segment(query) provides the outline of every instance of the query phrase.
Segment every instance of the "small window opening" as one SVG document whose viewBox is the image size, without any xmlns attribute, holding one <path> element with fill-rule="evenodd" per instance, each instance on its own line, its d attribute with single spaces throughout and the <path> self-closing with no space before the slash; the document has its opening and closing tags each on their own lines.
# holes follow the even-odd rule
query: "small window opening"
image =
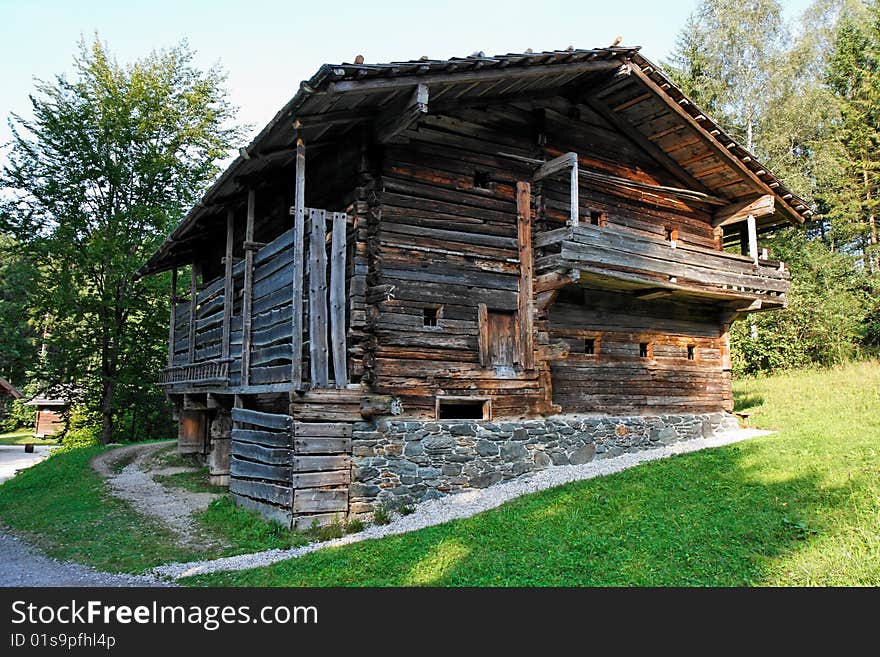
<svg viewBox="0 0 880 657">
<path fill-rule="evenodd" d="M 606 215 L 604 212 L 597 210 L 590 210 L 590 223 L 595 226 L 604 227 L 606 224 Z"/>
<path fill-rule="evenodd" d="M 429 307 L 423 309 L 423 327 L 436 327 L 439 325 L 440 311 L 440 307 Z"/>
<path fill-rule="evenodd" d="M 678 230 L 679 229 L 667 226 L 665 229 L 665 237 L 666 241 L 672 242 L 676 242 L 678 239 Z"/>
<path fill-rule="evenodd" d="M 646 358 L 650 357 L 650 342 L 641 342 L 639 345 L 639 357 Z"/>
<path fill-rule="evenodd" d="M 695 345 L 687 345 L 687 359 L 692 361 L 695 360 L 695 356 L 696 354 L 695 349 Z"/>
<path fill-rule="evenodd" d="M 489 189 L 490 184 L 489 173 L 485 171 L 476 170 L 474 173 L 473 182 L 473 189 Z"/>
<path fill-rule="evenodd" d="M 438 398 L 437 402 L 437 419 L 483 419 L 487 417 L 486 411 L 488 401 L 482 400 L 446 399 Z"/>
<path fill-rule="evenodd" d="M 586 338 L 584 341 L 584 353 L 589 355 L 593 355 L 597 352 L 595 350 L 596 346 L 596 342 L 594 338 Z"/>
</svg>

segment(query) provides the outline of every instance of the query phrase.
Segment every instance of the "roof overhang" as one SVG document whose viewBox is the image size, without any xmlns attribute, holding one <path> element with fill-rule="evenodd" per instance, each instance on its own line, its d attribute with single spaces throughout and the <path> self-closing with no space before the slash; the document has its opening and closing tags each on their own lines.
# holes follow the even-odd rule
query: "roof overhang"
<svg viewBox="0 0 880 657">
<path fill-rule="evenodd" d="M 626 127 L 639 102 L 650 99 L 674 126 L 666 129 L 693 133 L 709 156 L 720 162 L 727 175 L 737 177 L 736 193 L 715 193 L 730 200 L 730 206 L 716 211 L 716 221 L 734 212 L 739 205 L 766 196 L 774 197 L 773 212 L 762 215 L 764 228 L 783 222 L 800 224 L 812 214 L 808 207 L 697 107 L 656 66 L 639 54 L 637 47 L 612 47 L 600 49 L 511 54 L 492 57 L 477 55 L 446 60 L 423 60 L 385 64 L 356 64 L 323 65 L 260 132 L 221 175 L 136 274 L 140 277 L 192 262 L 205 231 L 212 231 L 226 203 L 242 204 L 248 185 L 265 173 L 287 166 L 295 158 L 295 140 L 302 137 L 311 152 L 336 143 L 363 124 L 381 122 L 390 107 L 412 108 L 412 99 L 421 97 L 421 87 L 431 99 L 421 111 L 442 112 L 456 107 L 507 102 L 512 98 L 549 96 L 563 88 L 588 87 L 613 77 L 621 89 L 625 83 L 643 91 L 632 100 L 611 109 Z M 640 133 L 633 135 L 662 162 L 673 169 L 679 166 L 686 181 L 695 179 L 688 170 L 689 162 L 663 150 L 663 137 Z M 710 180 L 698 184 L 713 191 Z"/>
</svg>

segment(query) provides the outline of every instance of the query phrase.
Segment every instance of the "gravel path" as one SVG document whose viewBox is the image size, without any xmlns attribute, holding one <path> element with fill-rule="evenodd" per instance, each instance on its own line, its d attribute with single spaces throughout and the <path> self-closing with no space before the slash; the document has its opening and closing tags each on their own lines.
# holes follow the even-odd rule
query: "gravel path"
<svg viewBox="0 0 880 657">
<path fill-rule="evenodd" d="M 5 587 L 134 587 L 169 586 L 169 584 L 150 576 L 104 573 L 80 564 L 60 562 L 43 555 L 34 548 L 12 534 L 5 528 L 0 525 L 0 586 Z"/>
<path fill-rule="evenodd" d="M 192 516 L 193 512 L 205 509 L 219 495 L 212 493 L 204 493 L 189 491 L 178 488 L 168 489 L 155 481 L 152 475 L 184 473 L 189 468 L 173 467 L 157 468 L 153 462 L 158 451 L 172 445 L 174 440 L 142 445 L 132 445 L 102 453 L 92 461 L 92 467 L 106 478 L 111 491 L 114 495 L 129 502 L 139 512 L 159 519 L 177 534 L 182 544 L 203 549 L 210 542 L 199 530 Z M 119 473 L 114 471 L 114 464 L 132 459 Z"/>
<path fill-rule="evenodd" d="M 269 565 L 283 560 L 296 558 L 323 548 L 335 547 L 390 535 L 400 534 L 444 523 L 455 519 L 468 517 L 493 508 L 522 495 L 543 490 L 569 482 L 583 480 L 618 472 L 646 462 L 712 447 L 726 445 L 773 432 L 751 429 L 741 429 L 706 438 L 701 438 L 644 451 L 624 454 L 617 457 L 597 460 L 581 465 L 553 467 L 484 489 L 477 489 L 418 504 L 414 513 L 398 517 L 389 524 L 382 526 L 369 526 L 364 531 L 328 541 L 314 543 L 285 550 L 273 550 L 206 561 L 169 564 L 156 567 L 152 572 L 159 576 L 175 579 L 192 575 L 242 570 Z"/>
</svg>

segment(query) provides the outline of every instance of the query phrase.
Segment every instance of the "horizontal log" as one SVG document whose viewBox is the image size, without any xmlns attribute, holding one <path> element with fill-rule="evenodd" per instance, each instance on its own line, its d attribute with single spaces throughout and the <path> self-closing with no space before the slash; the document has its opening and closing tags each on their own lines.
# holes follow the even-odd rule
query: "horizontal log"
<svg viewBox="0 0 880 657">
<path fill-rule="evenodd" d="M 353 434 L 352 429 L 352 425 L 348 423 L 318 423 L 294 422 L 294 435 L 297 437 L 351 437 Z"/>
<path fill-rule="evenodd" d="M 260 500 L 275 505 L 288 508 L 292 507 L 293 501 L 293 490 L 291 487 L 231 477 L 229 489 L 231 493 L 248 497 L 252 499 Z"/>
<path fill-rule="evenodd" d="M 288 465 L 291 457 L 291 451 L 288 449 L 281 449 L 269 448 L 250 443 L 232 440 L 231 453 L 235 456 L 270 465 Z"/>
<path fill-rule="evenodd" d="M 293 500 L 293 509 L 295 513 L 309 513 L 338 511 L 346 512 L 348 508 L 348 489 L 295 489 Z"/>
<path fill-rule="evenodd" d="M 350 458 L 347 456 L 294 456 L 292 460 L 292 471 L 297 473 L 304 472 L 316 472 L 347 469 L 350 465 Z"/>
<path fill-rule="evenodd" d="M 246 442 L 272 448 L 288 448 L 292 447 L 293 437 L 289 432 L 278 432 L 255 430 L 250 430 L 233 428 L 232 433 L 232 438 L 233 442 Z"/>
<path fill-rule="evenodd" d="M 296 454 L 303 454 L 310 455 L 315 454 L 334 455 L 351 453 L 351 437 L 294 437 L 294 449 Z"/>
<path fill-rule="evenodd" d="M 286 483 L 290 481 L 291 468 L 287 466 L 267 465 L 240 459 L 233 456 L 230 463 L 230 473 L 233 477 L 257 479 L 274 481 Z"/>
<path fill-rule="evenodd" d="M 310 488 L 330 486 L 345 485 L 350 482 L 350 469 L 345 470 L 334 470 L 321 472 L 295 473 L 291 475 L 291 485 L 296 489 Z"/>
<path fill-rule="evenodd" d="M 258 512 L 263 517 L 278 523 L 289 529 L 293 524 L 293 514 L 291 510 L 256 500 L 250 498 L 233 492 L 231 496 L 234 503 L 238 506 L 247 510 Z"/>
<path fill-rule="evenodd" d="M 265 428 L 276 429 L 289 430 L 292 423 L 292 419 L 289 415 L 269 413 L 240 408 L 232 408 L 232 418 L 234 422 L 245 423 Z"/>
</svg>

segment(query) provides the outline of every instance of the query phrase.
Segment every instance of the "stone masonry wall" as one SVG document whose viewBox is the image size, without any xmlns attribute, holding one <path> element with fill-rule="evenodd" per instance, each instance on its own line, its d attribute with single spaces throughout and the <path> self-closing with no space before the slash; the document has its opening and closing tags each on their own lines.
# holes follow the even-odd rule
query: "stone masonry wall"
<svg viewBox="0 0 880 657">
<path fill-rule="evenodd" d="M 738 427 L 736 420 L 730 414 L 714 414 L 611 417 L 562 415 L 533 420 L 508 421 L 446 420 L 441 421 L 389 420 L 355 423 L 353 438 L 352 482 L 350 488 L 350 512 L 354 514 L 371 512 L 377 502 L 394 506 L 420 502 L 471 488 L 484 488 L 529 472 L 560 465 L 574 465 L 714 434 Z"/>
</svg>

